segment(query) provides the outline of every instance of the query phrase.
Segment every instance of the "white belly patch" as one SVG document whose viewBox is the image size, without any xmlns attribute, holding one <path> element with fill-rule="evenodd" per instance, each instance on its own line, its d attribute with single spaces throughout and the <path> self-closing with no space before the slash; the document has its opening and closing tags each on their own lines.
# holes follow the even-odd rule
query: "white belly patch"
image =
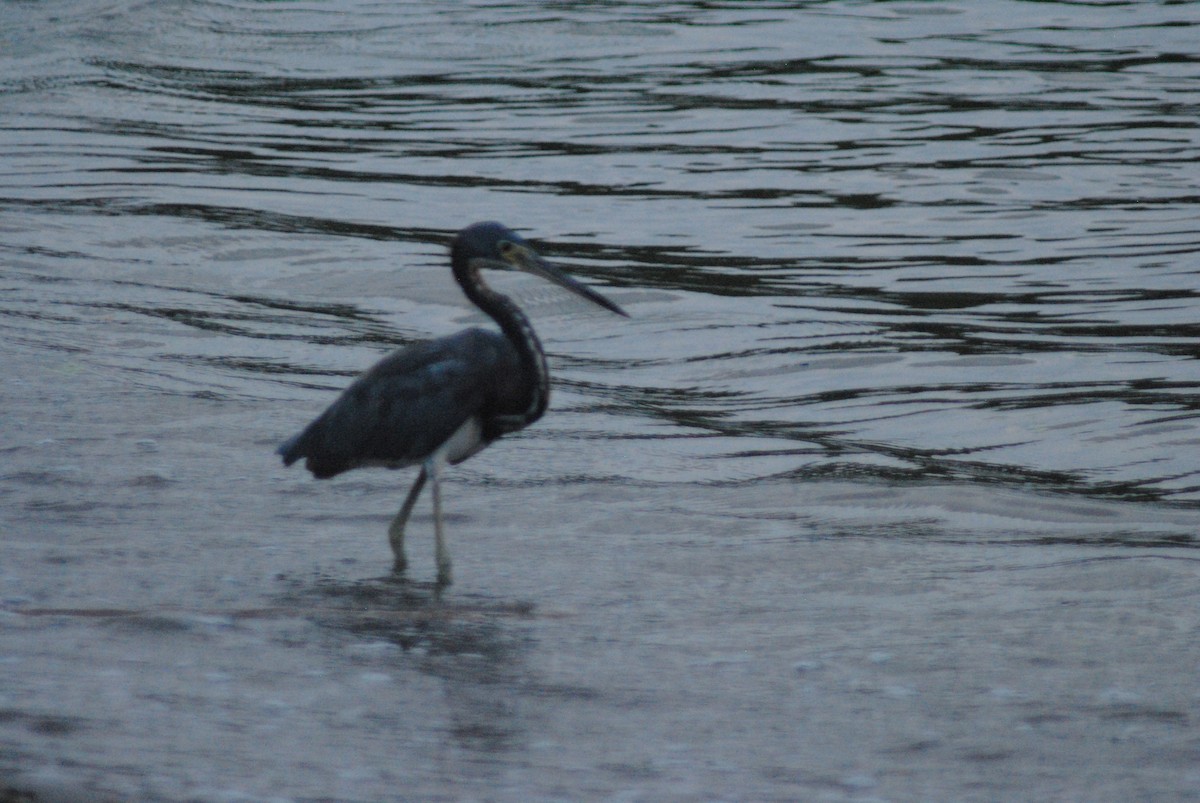
<svg viewBox="0 0 1200 803">
<path fill-rule="evenodd" d="M 473 416 L 465 421 L 437 451 L 448 463 L 454 464 L 466 459 L 478 451 L 483 447 L 482 434 L 482 426 L 479 417 Z"/>
</svg>

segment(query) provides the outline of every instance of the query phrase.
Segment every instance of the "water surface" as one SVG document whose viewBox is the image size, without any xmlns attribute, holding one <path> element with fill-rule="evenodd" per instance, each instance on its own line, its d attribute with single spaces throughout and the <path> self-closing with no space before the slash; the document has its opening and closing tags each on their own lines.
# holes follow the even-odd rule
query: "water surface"
<svg viewBox="0 0 1200 803">
<path fill-rule="evenodd" d="M 668 3 L 275 4 L 187 1 L 160 3 L 10 3 L 0 6 L 0 325 L 3 335 L 0 597 L 5 679 L 0 682 L 0 786 L 43 793 L 162 799 L 461 797 L 910 799 L 1195 798 L 1197 701 L 1198 301 L 1200 102 L 1196 3 Z M 462 224 L 500 218 L 632 313 L 629 321 L 589 310 L 524 279 L 498 279 L 534 316 L 557 381 L 548 417 L 454 470 L 448 482 L 449 531 L 459 585 L 435 599 L 426 507 L 413 522 L 410 582 L 386 582 L 386 527 L 410 476 L 366 471 L 324 484 L 278 466 L 271 450 L 384 351 L 477 323 L 446 270 L 445 244 Z"/>
</svg>

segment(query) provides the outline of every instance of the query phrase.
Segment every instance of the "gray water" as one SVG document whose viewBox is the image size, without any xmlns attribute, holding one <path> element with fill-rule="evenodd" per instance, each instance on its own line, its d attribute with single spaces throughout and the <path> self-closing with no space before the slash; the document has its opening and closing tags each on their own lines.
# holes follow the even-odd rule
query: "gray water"
<svg viewBox="0 0 1200 803">
<path fill-rule="evenodd" d="M 1200 797 L 1200 565 L 1196 551 L 1200 509 L 1200 167 L 1200 3 L 933 2 L 273 3 L 269 2 L 4 2 L 0 16 L 0 800 L 370 800 L 399 799 L 1194 800 Z M 482 322 L 450 280 L 445 247 L 456 229 L 478 219 L 502 219 L 632 314 L 630 321 L 586 308 L 532 281 L 496 277 L 529 311 L 548 350 L 556 387 L 547 418 L 449 472 L 445 504 L 457 584 L 435 594 L 428 501 L 413 520 L 408 578 L 392 580 L 385 531 L 412 474 L 363 470 L 323 484 L 278 464 L 272 448 L 322 409 L 349 379 L 390 349 Z"/>
</svg>

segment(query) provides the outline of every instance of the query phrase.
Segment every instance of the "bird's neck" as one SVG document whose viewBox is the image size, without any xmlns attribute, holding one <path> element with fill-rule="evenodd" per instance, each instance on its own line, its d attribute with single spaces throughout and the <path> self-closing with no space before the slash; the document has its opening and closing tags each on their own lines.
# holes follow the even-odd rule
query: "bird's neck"
<svg viewBox="0 0 1200 803">
<path fill-rule="evenodd" d="M 530 321 L 511 299 L 480 284 L 476 284 L 467 291 L 468 298 L 497 323 L 508 340 L 516 348 L 528 380 L 529 395 L 527 408 L 517 416 L 514 429 L 528 425 L 542 416 L 548 405 L 550 389 L 549 371 L 541 344 Z"/>
</svg>

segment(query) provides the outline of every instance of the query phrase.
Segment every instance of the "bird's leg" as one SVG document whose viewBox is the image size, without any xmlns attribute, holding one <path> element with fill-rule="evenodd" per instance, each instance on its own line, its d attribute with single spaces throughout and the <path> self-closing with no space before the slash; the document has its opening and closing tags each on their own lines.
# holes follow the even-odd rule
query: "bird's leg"
<svg viewBox="0 0 1200 803">
<path fill-rule="evenodd" d="M 439 587 L 448 585 L 452 582 L 451 559 L 445 542 L 442 518 L 441 495 L 440 483 L 442 471 L 445 465 L 445 459 L 444 455 L 436 453 L 426 461 L 423 471 L 431 477 L 432 481 L 433 512 L 435 531 L 435 557 L 437 568 L 437 583 Z"/>
<path fill-rule="evenodd" d="M 407 564 L 404 548 L 404 531 L 417 499 L 426 481 L 426 470 L 422 468 L 399 511 L 390 524 L 388 534 L 390 543 L 394 556 L 394 563 L 393 572 L 397 574 L 405 572 Z"/>
</svg>

